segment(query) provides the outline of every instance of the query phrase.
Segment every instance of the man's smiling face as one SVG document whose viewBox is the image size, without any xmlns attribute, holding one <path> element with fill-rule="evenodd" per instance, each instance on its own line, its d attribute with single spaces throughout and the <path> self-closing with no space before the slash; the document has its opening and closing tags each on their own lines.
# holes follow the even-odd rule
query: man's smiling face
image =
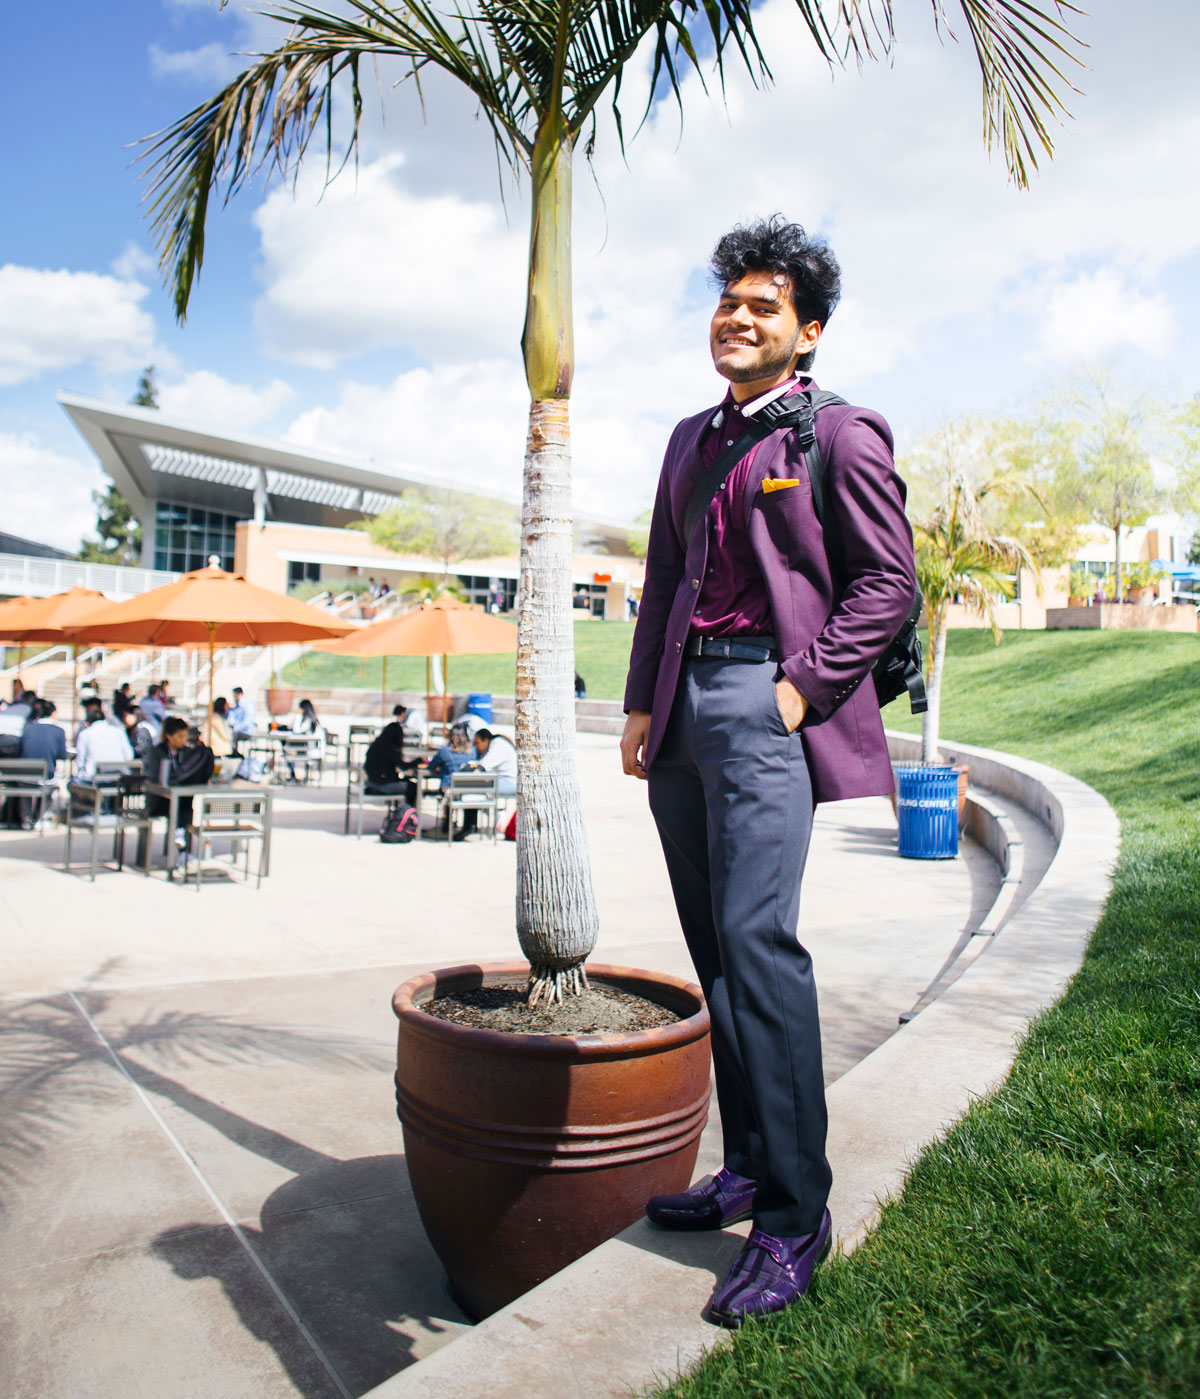
<svg viewBox="0 0 1200 1399">
<path fill-rule="evenodd" d="M 770 385 L 790 373 L 797 355 L 814 348 L 820 333 L 819 322 L 800 323 L 792 303 L 788 277 L 768 272 L 752 272 L 725 286 L 710 325 L 710 347 L 716 371 L 734 384 Z"/>
</svg>

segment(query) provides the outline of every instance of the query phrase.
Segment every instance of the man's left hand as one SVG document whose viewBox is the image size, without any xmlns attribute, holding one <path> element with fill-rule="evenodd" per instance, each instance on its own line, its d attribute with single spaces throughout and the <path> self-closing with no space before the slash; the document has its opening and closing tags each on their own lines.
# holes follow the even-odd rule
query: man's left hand
<svg viewBox="0 0 1200 1399">
<path fill-rule="evenodd" d="M 777 706 L 786 731 L 790 734 L 801 725 L 807 711 L 808 702 L 788 678 L 782 678 L 775 683 Z"/>
</svg>

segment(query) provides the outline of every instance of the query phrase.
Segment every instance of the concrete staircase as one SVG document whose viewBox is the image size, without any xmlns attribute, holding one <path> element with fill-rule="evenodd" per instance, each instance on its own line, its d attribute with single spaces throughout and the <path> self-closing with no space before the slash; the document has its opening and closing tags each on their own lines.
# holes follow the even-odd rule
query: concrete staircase
<svg viewBox="0 0 1200 1399">
<path fill-rule="evenodd" d="M 622 703 L 618 701 L 584 700 L 576 700 L 576 731 L 615 735 L 619 736 L 623 730 L 625 719 Z"/>
</svg>

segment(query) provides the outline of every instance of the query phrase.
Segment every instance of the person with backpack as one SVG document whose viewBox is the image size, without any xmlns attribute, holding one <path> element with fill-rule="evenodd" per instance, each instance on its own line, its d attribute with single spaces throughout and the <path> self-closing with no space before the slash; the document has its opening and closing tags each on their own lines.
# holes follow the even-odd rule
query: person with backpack
<svg viewBox="0 0 1200 1399">
<path fill-rule="evenodd" d="M 912 536 L 904 510 L 905 486 L 894 470 L 891 432 L 881 416 L 819 392 L 809 373 L 822 332 L 840 297 L 840 267 L 826 243 L 778 215 L 732 231 L 718 242 L 710 265 L 719 298 L 709 331 L 713 364 L 731 386 L 723 402 L 679 423 L 666 449 L 649 536 L 645 580 L 630 660 L 621 747 L 624 772 L 646 780 L 682 927 L 712 1018 L 713 1058 L 724 1139 L 724 1168 L 681 1194 L 649 1200 L 646 1213 L 659 1227 L 712 1230 L 751 1217 L 754 1228 L 707 1310 L 710 1320 L 727 1326 L 783 1308 L 804 1292 L 832 1242 L 820 1033 L 812 961 L 797 937 L 800 887 L 817 802 L 892 793 L 893 779 L 873 672 L 908 626 L 917 597 Z"/>
<path fill-rule="evenodd" d="M 150 764 L 143 776 L 161 785 L 184 786 L 207 784 L 212 778 L 216 760 L 211 749 L 192 737 L 187 721 L 179 716 L 169 716 L 163 720 L 160 742 L 151 750 Z M 183 869 L 196 858 L 190 851 L 190 835 L 188 831 L 193 812 L 193 799 L 189 796 L 180 799 L 177 808 L 178 824 L 174 833 L 174 842 L 177 848 L 176 867 Z M 170 809 L 167 798 L 155 796 L 148 802 L 151 816 L 165 815 Z"/>
</svg>

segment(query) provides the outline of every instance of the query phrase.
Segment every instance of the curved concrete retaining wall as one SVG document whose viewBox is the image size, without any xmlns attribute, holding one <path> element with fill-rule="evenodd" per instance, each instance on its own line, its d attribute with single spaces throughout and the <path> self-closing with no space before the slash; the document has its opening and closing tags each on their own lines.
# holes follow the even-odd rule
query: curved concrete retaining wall
<svg viewBox="0 0 1200 1399">
<path fill-rule="evenodd" d="M 1035 891 L 1005 920 L 998 914 L 985 949 L 943 993 L 829 1088 L 829 1154 L 835 1170 L 831 1206 L 842 1250 L 852 1249 L 872 1225 L 881 1202 L 900 1190 L 914 1156 L 1008 1074 L 1019 1040 L 1032 1019 L 1057 999 L 1076 970 L 1107 899 L 1120 828 L 1109 804 L 1085 784 L 1042 764 L 963 745 L 942 745 L 946 756 L 969 763 L 974 781 L 1024 806 L 1047 824 L 1057 838 L 1058 851 Z M 738 1231 L 689 1235 L 657 1231 L 641 1221 L 454 1341 L 371 1392 L 371 1399 L 529 1399 L 619 1399 L 694 1362 L 721 1337 L 699 1314 L 741 1244 Z M 974 820 L 1011 866 L 1018 839 L 996 805 L 976 792 Z M 915 739 L 889 734 L 895 757 L 908 757 Z"/>
</svg>

